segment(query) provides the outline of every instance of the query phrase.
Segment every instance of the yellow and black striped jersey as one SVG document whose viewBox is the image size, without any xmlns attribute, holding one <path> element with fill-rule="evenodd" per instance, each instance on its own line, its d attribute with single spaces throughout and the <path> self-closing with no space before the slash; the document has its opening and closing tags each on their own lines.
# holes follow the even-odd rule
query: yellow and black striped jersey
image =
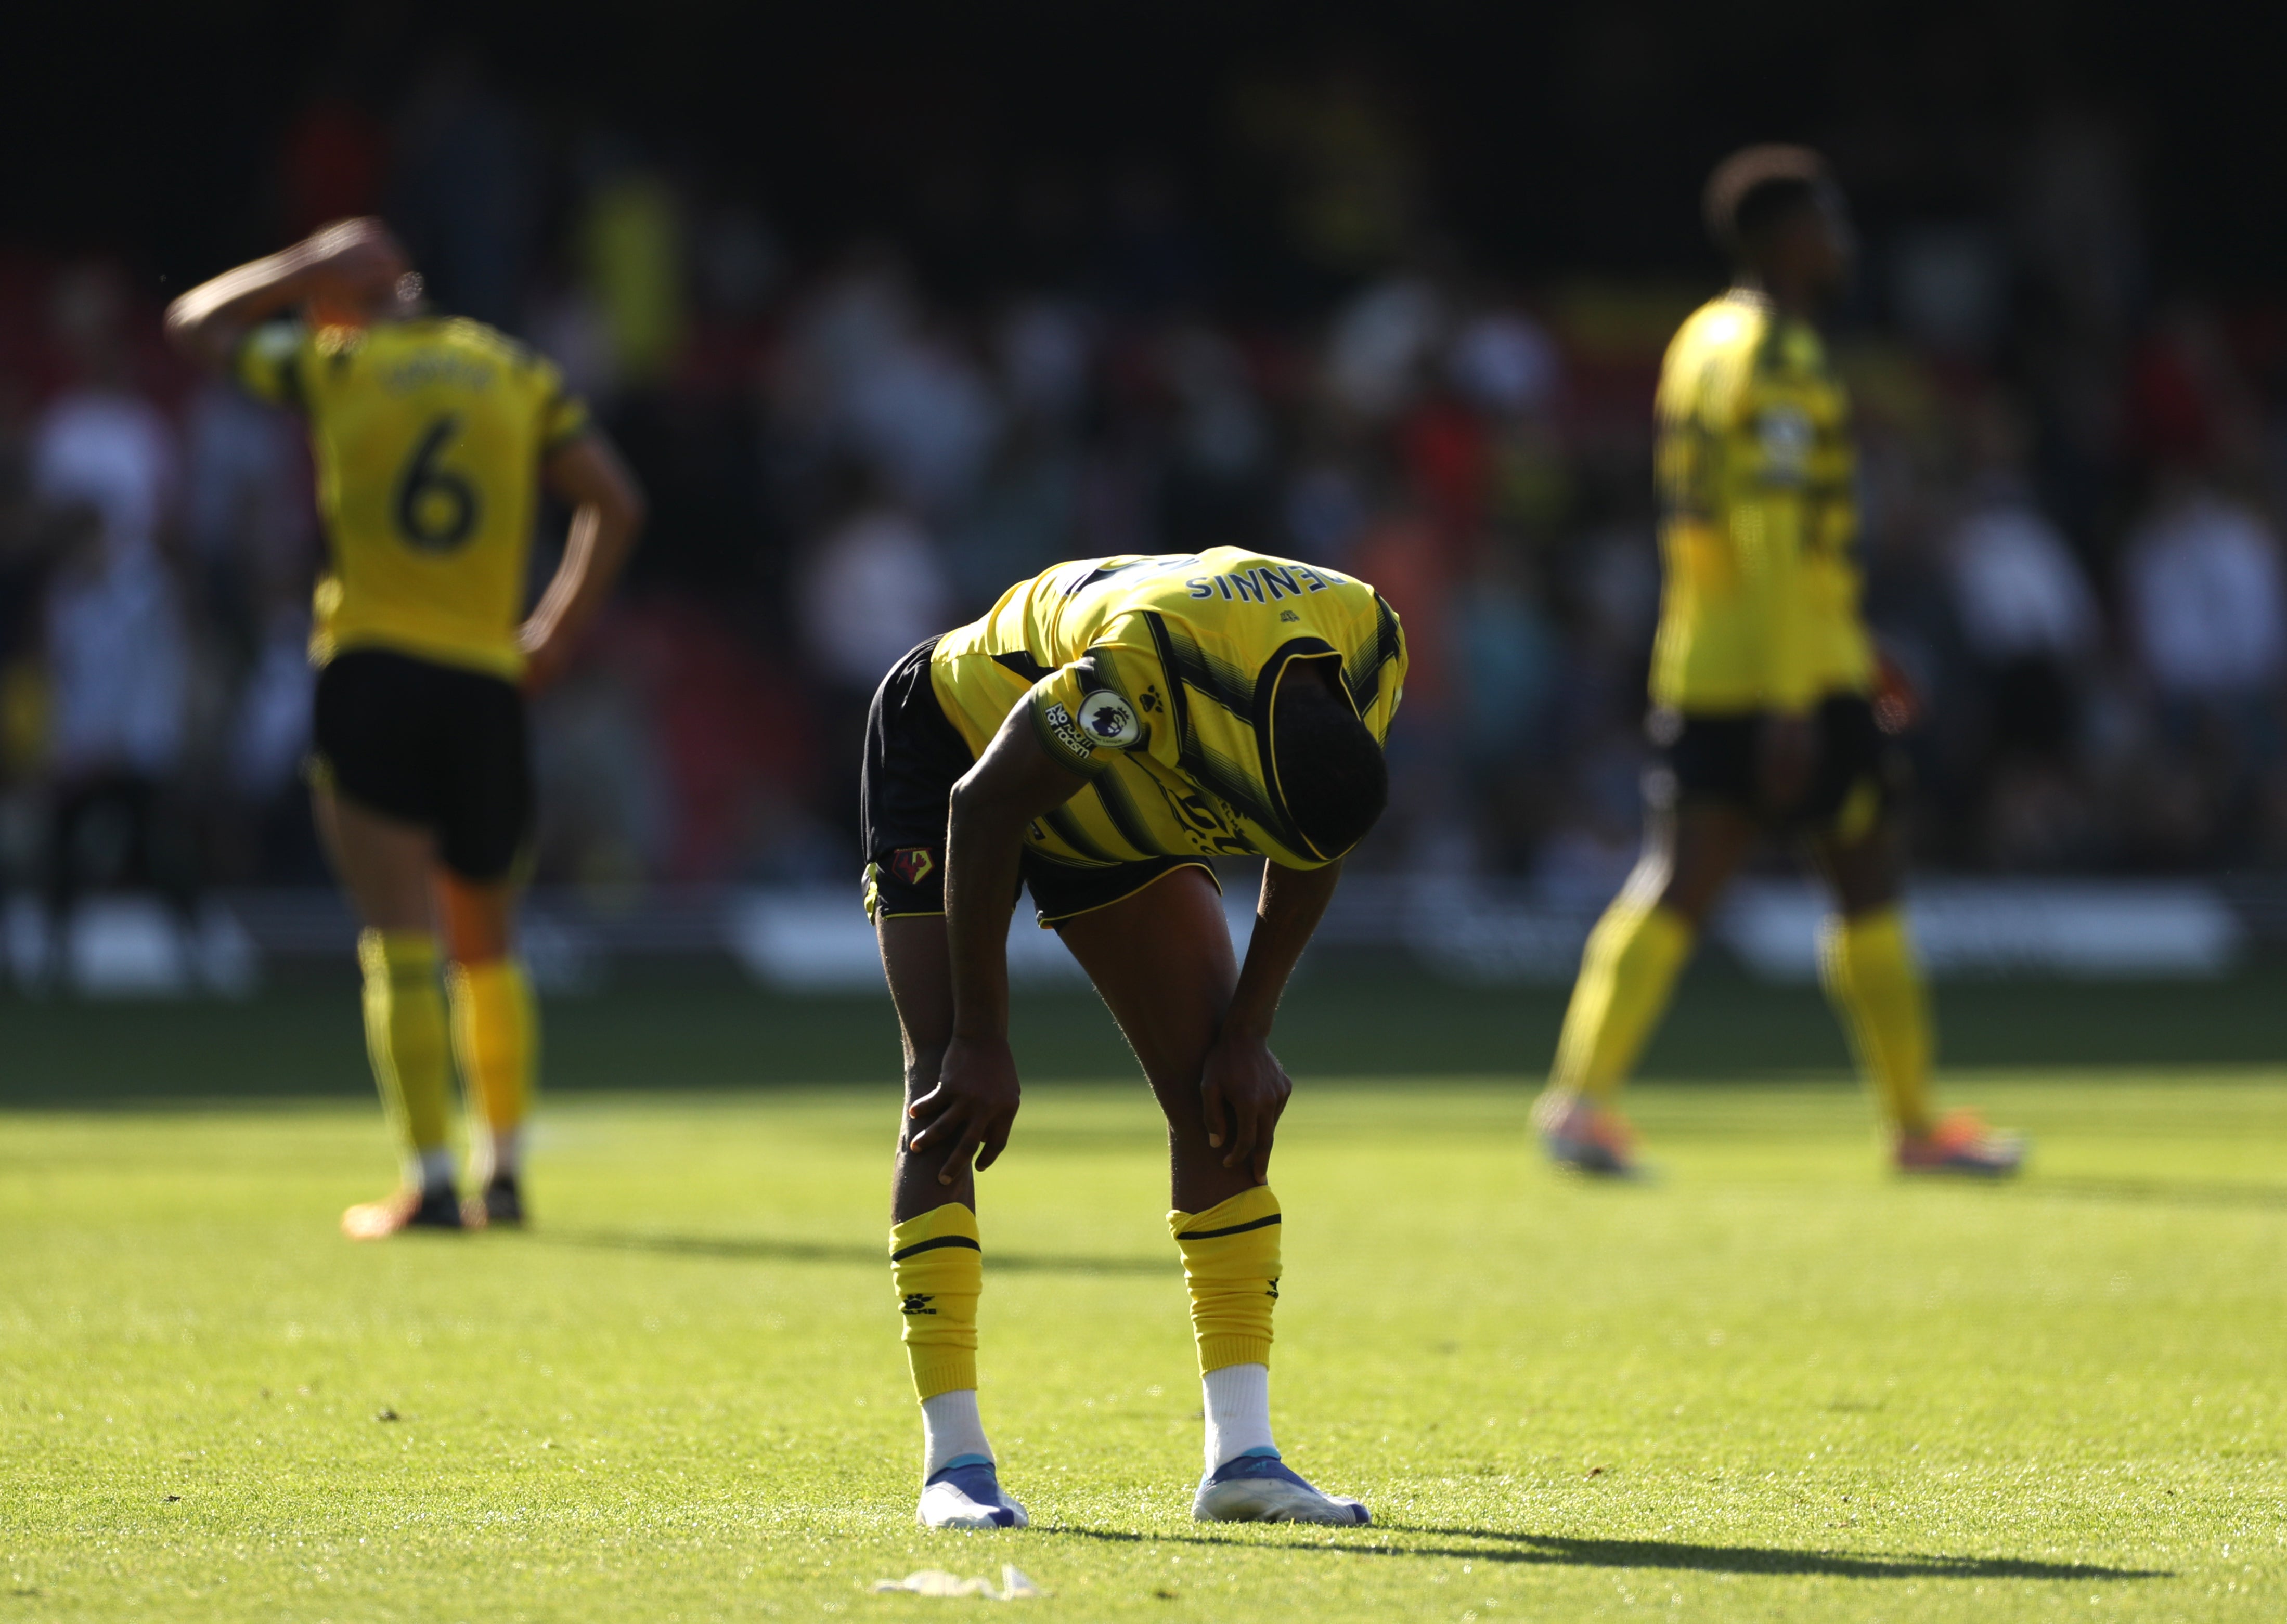
<svg viewBox="0 0 2287 1624">
<path fill-rule="evenodd" d="M 1802 709 L 1828 693 L 1867 691 L 1874 672 L 1871 644 L 1859 611 L 1860 578 L 1851 553 L 1857 524 L 1848 402 L 1818 335 L 1808 324 L 1780 317 L 1760 294 L 1737 289 L 1702 306 L 1680 327 L 1665 357 L 1656 406 L 1664 591 L 1650 681 L 1654 703 L 1691 712 Z"/>
<path fill-rule="evenodd" d="M 1262 855 L 1285 867 L 1313 868 L 1330 859 L 1309 845 L 1280 790 L 1273 757 L 1272 701 L 1279 674 L 1293 658 L 1338 658 L 1346 692 L 1376 740 L 1384 740 L 1401 698 L 1407 658 L 1398 619 L 1371 587 L 1326 570 L 1227 547 L 1192 556 L 1119 556 L 1061 564 L 1010 588 L 984 618 L 943 636 L 933 652 L 930 678 L 940 705 L 972 752 L 980 754 L 1011 712 L 1023 706 L 1049 753 L 1090 777 L 1090 784 L 1031 829 L 1027 845 L 1046 858 L 1089 867 L 1161 856 Z"/>
<path fill-rule="evenodd" d="M 516 680 L 524 666 L 516 635 L 526 608 L 526 575 L 542 460 L 588 430 L 587 412 L 550 363 L 485 325 L 460 319 L 420 319 L 360 328 L 278 322 L 255 330 L 241 346 L 233 368 L 241 383 L 263 399 L 299 408 L 308 419 L 328 563 L 316 590 L 311 658 L 320 666 L 344 649 L 377 646 Z"/>
</svg>

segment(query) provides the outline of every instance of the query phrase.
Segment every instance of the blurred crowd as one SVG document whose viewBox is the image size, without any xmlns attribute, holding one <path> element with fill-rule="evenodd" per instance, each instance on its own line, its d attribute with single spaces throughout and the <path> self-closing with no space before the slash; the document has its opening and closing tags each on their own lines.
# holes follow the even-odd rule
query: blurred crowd
<svg viewBox="0 0 2287 1624">
<path fill-rule="evenodd" d="M 556 358 L 638 469 L 655 516 L 630 581 L 579 671 L 537 703 L 543 879 L 597 887 L 852 877 L 857 763 L 866 698 L 895 657 L 1060 558 L 1239 543 L 1325 564 L 1373 581 L 1408 625 L 1413 670 L 1394 751 L 1395 810 L 1362 860 L 1389 871 L 1524 874 L 1563 897 L 1601 901 L 1637 842 L 1644 677 L 1660 581 L 1650 479 L 1650 398 L 1666 337 L 1719 278 L 1712 260 L 1666 278 L 1500 277 L 1421 221 L 1414 151 L 1398 115 L 1339 78 L 1259 98 L 1237 124 L 1286 199 L 1281 226 L 1314 271 L 1283 304 L 1236 309 L 1181 169 L 1135 154 L 1103 166 L 929 170 L 909 209 L 877 228 L 795 245 L 756 198 L 685 154 L 605 133 L 552 134 L 464 62 L 442 61 L 389 110 L 316 89 L 284 130 L 272 246 L 331 217 L 383 211 L 406 235 L 441 306 L 503 326 Z M 2278 519 L 2287 498 L 2287 324 L 2276 308 L 2169 291 L 2153 274 L 2129 140 L 2096 109 L 2064 101 L 2025 123 L 1981 213 L 1867 217 L 1862 272 L 1835 341 L 1858 416 L 1868 613 L 1915 692 L 1921 857 L 1971 871 L 2176 870 L 2287 860 L 2287 595 Z M 0 886 L 66 908 L 77 890 L 131 880 L 192 906 L 203 886 L 322 878 L 297 780 L 312 687 L 301 652 L 320 545 L 296 422 L 170 361 L 155 325 L 165 295 L 124 258 L 0 253 Z M 1879 169 L 1881 152 L 1841 143 L 1846 180 Z"/>
</svg>

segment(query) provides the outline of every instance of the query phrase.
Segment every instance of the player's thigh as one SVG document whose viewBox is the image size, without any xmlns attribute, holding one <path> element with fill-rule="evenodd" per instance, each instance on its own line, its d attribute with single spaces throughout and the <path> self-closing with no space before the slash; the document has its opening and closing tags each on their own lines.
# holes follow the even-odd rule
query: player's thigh
<svg viewBox="0 0 2287 1624">
<path fill-rule="evenodd" d="M 1661 905 L 1697 924 L 1702 923 L 1752 848 L 1760 831 L 1760 823 L 1746 810 L 1726 802 L 1685 798 L 1669 814 L 1665 882 L 1660 895 Z"/>
<path fill-rule="evenodd" d="M 384 930 L 430 930 L 435 923 L 429 874 L 439 858 L 436 782 L 439 761 L 431 729 L 433 666 L 385 650 L 354 650 L 336 657 L 319 675 L 312 714 L 312 779 L 316 822 L 333 863 L 364 924 Z"/>
<path fill-rule="evenodd" d="M 1204 869 L 1187 866 L 1173 870 L 1123 900 L 1063 922 L 1058 932 L 1103 997 L 1144 1070 L 1179 1143 L 1206 1144 L 1206 1128 L 1199 1086 L 1205 1057 L 1215 1040 L 1236 985 L 1237 966 L 1220 892 Z"/>
<path fill-rule="evenodd" d="M 320 786 L 313 791 L 314 816 L 338 875 L 363 925 L 384 931 L 423 931 L 434 928 L 429 879 L 436 859 L 435 840 L 426 827 L 370 808 L 330 787 Z"/>
<path fill-rule="evenodd" d="M 536 804 L 525 699 L 515 685 L 485 673 L 435 668 L 423 673 L 433 753 L 427 794 L 436 811 L 439 866 L 437 883 L 450 952 L 464 963 L 503 957 L 510 950 L 516 900 L 527 871 L 535 831 Z"/>
<path fill-rule="evenodd" d="M 1900 895 L 1903 864 L 1901 832 L 1893 816 L 1884 815 L 1864 833 L 1848 840 L 1832 834 L 1814 835 L 1808 842 L 1810 855 L 1832 895 L 1839 912 L 1849 918 L 1892 906 Z"/>
</svg>

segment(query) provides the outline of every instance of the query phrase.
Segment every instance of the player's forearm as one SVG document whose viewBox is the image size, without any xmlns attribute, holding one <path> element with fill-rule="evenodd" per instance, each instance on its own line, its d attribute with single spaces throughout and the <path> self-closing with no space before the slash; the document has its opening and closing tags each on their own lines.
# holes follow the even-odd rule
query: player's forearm
<svg viewBox="0 0 2287 1624">
<path fill-rule="evenodd" d="M 1007 936 L 1011 900 L 1017 887 L 1024 832 L 1032 815 L 1022 804 L 994 793 L 971 777 L 956 785 L 950 802 L 946 879 L 946 926 L 956 1037 L 975 1040 L 1002 1040 L 1008 1030 Z"/>
<path fill-rule="evenodd" d="M 599 613 L 636 543 L 639 520 L 632 511 L 590 502 L 577 508 L 570 523 L 564 560 L 530 619 L 526 640 L 528 649 L 561 639 L 576 639 Z"/>
<path fill-rule="evenodd" d="M 639 486 L 600 432 L 590 431 L 558 451 L 542 468 L 543 481 L 552 494 L 574 507 L 564 557 L 518 639 L 534 667 L 534 682 L 542 684 L 561 671 L 580 638 L 599 613 L 634 547 L 645 518 L 645 503 Z"/>
<path fill-rule="evenodd" d="M 228 362 L 230 347 L 243 332 L 299 303 L 305 297 L 310 272 L 320 259 L 320 250 L 307 240 L 279 252 L 226 272 L 177 298 L 169 307 L 164 319 L 167 335 L 178 351 L 204 364 L 218 366 Z"/>
<path fill-rule="evenodd" d="M 1231 1006 L 1223 1022 L 1222 1036 L 1267 1041 L 1284 991 L 1338 884 L 1342 865 L 1339 860 L 1313 870 L 1294 870 L 1266 863 L 1254 927 Z"/>
</svg>

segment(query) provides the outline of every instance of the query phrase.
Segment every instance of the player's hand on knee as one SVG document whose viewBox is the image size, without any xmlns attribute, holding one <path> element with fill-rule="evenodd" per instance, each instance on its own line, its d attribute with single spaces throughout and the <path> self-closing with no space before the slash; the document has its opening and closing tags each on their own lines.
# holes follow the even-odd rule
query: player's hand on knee
<svg viewBox="0 0 2287 1624">
<path fill-rule="evenodd" d="M 917 1125 L 907 1140 L 912 1152 L 947 1150 L 938 1177 L 941 1184 L 951 1185 L 974 1155 L 978 1171 L 990 1167 L 1006 1147 L 1020 1100 L 1020 1084 L 1012 1055 L 1005 1040 L 982 1041 L 955 1038 L 947 1047 L 936 1087 L 909 1106 L 908 1117 Z"/>
<path fill-rule="evenodd" d="M 1293 1090 L 1292 1081 L 1265 1044 L 1253 1038 L 1220 1041 L 1210 1052 L 1203 1069 L 1201 1087 L 1209 1145 L 1224 1151 L 1223 1166 L 1246 1169 L 1256 1184 L 1266 1183 L 1276 1127 Z"/>
</svg>

